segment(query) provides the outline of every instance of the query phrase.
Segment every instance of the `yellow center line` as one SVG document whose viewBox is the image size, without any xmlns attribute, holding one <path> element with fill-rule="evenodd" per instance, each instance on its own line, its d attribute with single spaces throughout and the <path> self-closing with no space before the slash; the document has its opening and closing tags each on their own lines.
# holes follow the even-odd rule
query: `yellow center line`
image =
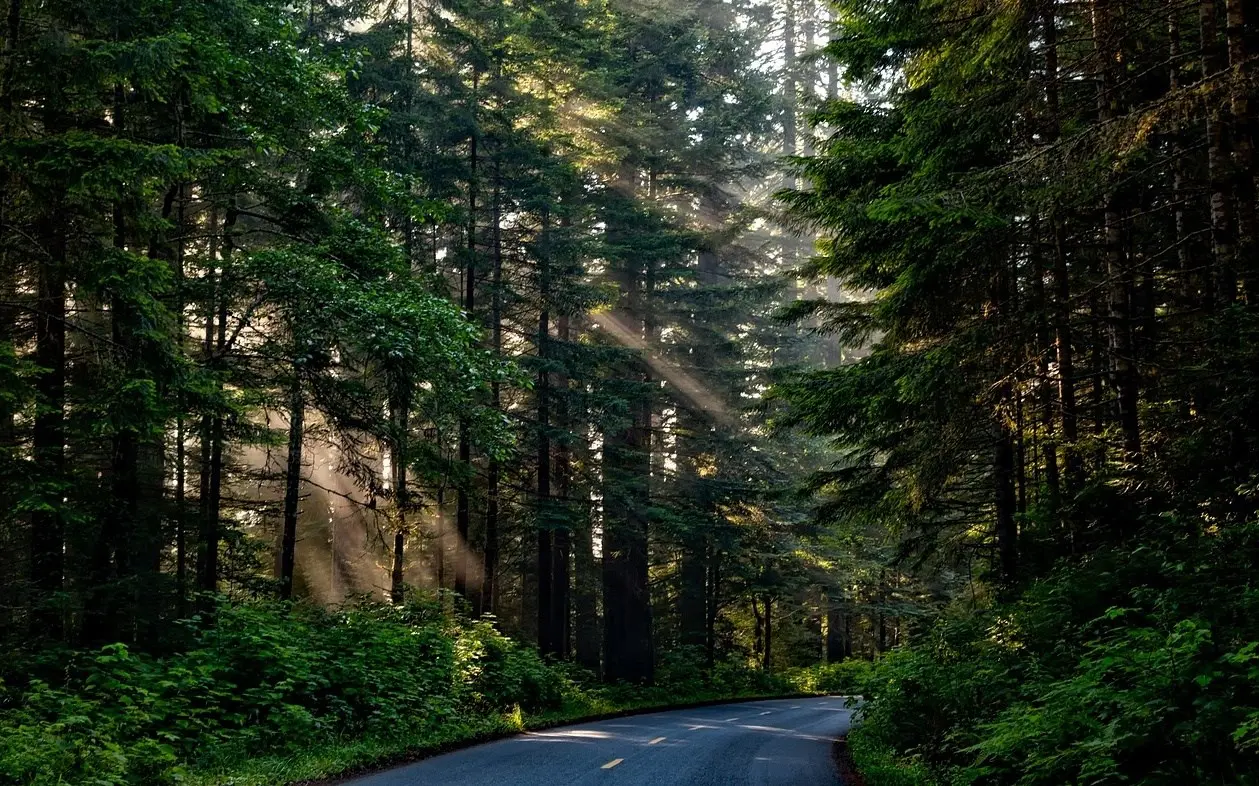
<svg viewBox="0 0 1259 786">
<path fill-rule="evenodd" d="M 648 745 L 654 745 L 664 741 L 667 738 L 662 736 L 651 740 L 648 743 Z"/>
<path fill-rule="evenodd" d="M 605 764 L 600 768 L 605 769 L 610 769 L 617 766 L 625 760 L 622 758 L 616 758 Z"/>
</svg>

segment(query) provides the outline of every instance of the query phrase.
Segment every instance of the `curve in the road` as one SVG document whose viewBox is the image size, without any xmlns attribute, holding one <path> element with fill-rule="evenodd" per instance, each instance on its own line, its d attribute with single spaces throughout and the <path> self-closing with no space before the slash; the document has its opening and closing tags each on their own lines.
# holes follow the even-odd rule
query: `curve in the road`
<svg viewBox="0 0 1259 786">
<path fill-rule="evenodd" d="M 487 784 L 510 784 L 514 786 L 558 786 L 570 784 L 727 786 L 840 786 L 832 755 L 833 740 L 847 732 L 852 712 L 845 699 L 837 697 L 736 703 L 654 713 L 533 732 L 455 752 L 346 782 L 352 786 L 469 786 Z"/>
</svg>

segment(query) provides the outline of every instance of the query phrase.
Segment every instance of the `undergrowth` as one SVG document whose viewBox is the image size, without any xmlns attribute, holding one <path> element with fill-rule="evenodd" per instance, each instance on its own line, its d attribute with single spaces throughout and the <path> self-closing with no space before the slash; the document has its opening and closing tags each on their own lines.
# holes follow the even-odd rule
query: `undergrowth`
<svg viewBox="0 0 1259 786">
<path fill-rule="evenodd" d="M 546 662 L 532 649 L 503 636 L 490 622 L 461 619 L 430 598 L 395 607 L 366 603 L 334 610 L 310 606 L 222 605 L 209 622 L 187 622 L 186 645 L 165 654 L 143 654 L 118 643 L 93 651 L 34 654 L 3 666 L 0 688 L 0 783 L 25 786 L 165 786 L 169 784 L 257 786 L 323 778 L 530 728 L 625 711 L 715 700 L 802 693 L 849 692 L 862 680 L 863 666 L 846 664 L 773 676 L 734 662 L 720 662 L 707 671 L 684 653 L 662 659 L 654 686 L 603 685 L 570 664 Z"/>
</svg>

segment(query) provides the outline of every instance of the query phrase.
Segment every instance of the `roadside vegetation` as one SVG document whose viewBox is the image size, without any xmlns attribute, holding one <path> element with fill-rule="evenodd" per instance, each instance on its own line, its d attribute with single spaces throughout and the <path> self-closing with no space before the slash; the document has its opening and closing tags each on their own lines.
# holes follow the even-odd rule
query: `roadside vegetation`
<svg viewBox="0 0 1259 786">
<path fill-rule="evenodd" d="M 731 660 L 704 669 L 701 652 L 664 658 L 654 686 L 606 685 L 574 665 L 542 659 L 534 647 L 511 642 L 487 620 L 473 621 L 453 613 L 449 598 L 416 598 L 398 608 L 367 602 L 333 610 L 311 605 L 245 604 L 220 606 L 211 625 L 189 626 L 180 650 L 166 654 L 142 654 L 119 643 L 88 652 L 44 652 L 26 662 L 6 662 L 0 702 L 0 783 L 29 785 L 88 784 L 95 786 L 144 786 L 164 784 L 278 784 L 330 776 L 431 753 L 451 746 L 572 720 L 639 709 L 717 700 L 847 690 L 860 666 L 796 671 L 775 677 Z"/>
</svg>

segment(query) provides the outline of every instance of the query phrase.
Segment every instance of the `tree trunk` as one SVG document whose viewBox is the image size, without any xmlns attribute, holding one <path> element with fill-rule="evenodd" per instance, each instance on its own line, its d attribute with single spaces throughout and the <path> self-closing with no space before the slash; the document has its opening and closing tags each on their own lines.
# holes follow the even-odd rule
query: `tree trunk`
<svg viewBox="0 0 1259 786">
<path fill-rule="evenodd" d="M 710 544 L 707 562 L 709 569 L 707 587 L 708 591 L 705 647 L 706 651 L 706 665 L 710 670 L 716 663 L 716 625 L 720 608 L 720 592 L 722 576 L 721 571 L 721 552 Z"/>
<path fill-rule="evenodd" d="M 447 553 L 447 526 L 445 494 L 445 489 L 444 485 L 438 488 L 435 515 L 435 567 L 437 586 L 439 590 L 446 589 L 447 579 L 446 559 Z"/>
<path fill-rule="evenodd" d="M 541 308 L 539 312 L 536 342 L 539 364 L 537 375 L 537 444 L 536 467 L 537 478 L 536 531 L 538 647 L 543 655 L 558 654 L 555 625 L 554 592 L 554 548 L 550 504 L 551 459 L 550 416 L 549 325 L 550 274 L 549 269 L 549 217 L 544 212 L 543 219 L 540 267 L 540 292 Z"/>
<path fill-rule="evenodd" d="M 499 525 L 500 469 L 499 461 L 491 456 L 487 473 L 487 496 L 485 522 L 482 583 L 479 595 L 479 613 L 496 614 L 498 599 L 497 573 L 500 545 Z M 494 185 L 492 215 L 492 228 L 493 260 L 490 325 L 492 348 L 495 357 L 501 357 L 503 348 L 502 317 L 503 259 L 502 234 L 501 154 L 496 152 L 494 160 Z M 491 382 L 491 406 L 497 411 L 501 411 L 502 405 L 500 383 L 496 377 Z"/>
<path fill-rule="evenodd" d="M 773 616 L 773 605 L 774 601 L 772 597 L 766 596 L 764 602 L 764 636 L 763 634 L 762 668 L 764 672 L 768 673 L 772 671 Z"/>
<path fill-rule="evenodd" d="M 785 158 L 792 158 L 798 155 L 799 129 L 797 119 L 799 86 L 797 77 L 799 66 L 796 47 L 797 27 L 797 4 L 802 0 L 786 0 L 784 11 L 783 44 L 784 48 L 782 98 L 782 153 Z M 794 271 L 797 266 L 800 243 L 799 238 L 784 232 L 781 241 L 782 266 L 786 271 Z M 798 275 L 793 272 L 789 274 L 792 284 L 792 300 L 799 300 L 803 294 Z M 798 186 L 795 174 L 790 169 L 784 174 L 783 187 L 787 190 L 793 190 Z"/>
<path fill-rule="evenodd" d="M 1236 251 L 1233 234 L 1233 207 L 1229 191 L 1228 152 L 1223 111 L 1219 102 L 1207 101 L 1206 133 L 1211 231 L 1214 263 L 1206 299 L 1208 312 L 1233 302 L 1236 286 Z M 1202 74 L 1205 80 L 1217 75 L 1224 69 L 1224 61 L 1220 54 L 1216 0 L 1200 0 L 1199 11 Z"/>
<path fill-rule="evenodd" d="M 1049 360 L 1053 347 L 1048 313 L 1051 307 L 1046 288 L 1046 276 L 1042 240 L 1042 223 L 1037 216 L 1031 223 L 1030 250 L 1032 266 L 1031 284 L 1033 306 L 1036 316 L 1037 342 L 1037 397 L 1036 402 L 1040 423 L 1044 431 L 1044 438 L 1040 446 L 1045 474 L 1046 489 L 1053 505 L 1058 505 L 1061 489 L 1054 409 L 1055 404 L 1051 381 Z"/>
<path fill-rule="evenodd" d="M 39 508 L 31 513 L 31 577 L 38 599 L 33 609 L 33 629 L 37 634 L 60 639 L 64 634 L 60 608 L 65 568 L 64 553 L 64 523 L 61 513 L 61 484 L 65 479 L 65 459 L 64 450 L 66 358 L 66 241 L 63 225 L 55 218 L 57 205 L 50 205 L 44 233 L 48 257 L 38 266 L 34 363 L 41 371 L 36 378 L 35 390 L 39 407 L 34 419 L 32 438 L 32 454 L 35 471 L 50 487 L 49 496 Z"/>
<path fill-rule="evenodd" d="M 642 682 L 650 681 L 653 670 L 650 601 L 648 594 L 646 504 L 650 455 L 648 451 L 650 401 L 644 393 L 630 402 L 633 423 L 624 430 L 607 434 L 604 443 L 604 490 L 603 575 L 605 671 L 606 679 Z"/>
<path fill-rule="evenodd" d="M 553 595 L 554 556 L 552 532 L 549 519 L 551 460 L 550 440 L 548 432 L 549 426 L 548 373 L 542 369 L 538 375 L 538 440 L 536 461 L 537 486 L 536 535 L 538 647 L 544 655 L 556 653 L 554 630 Z M 545 352 L 548 312 L 543 308 L 539 321 L 539 350 Z"/>
<path fill-rule="evenodd" d="M 182 619 L 188 615 L 188 564 L 186 524 L 188 519 L 187 502 L 187 402 L 181 385 L 177 406 L 174 505 L 176 572 L 177 616 Z M 188 335 L 186 316 L 187 305 L 186 298 L 185 237 L 189 228 L 186 211 L 192 188 L 186 183 L 180 185 L 176 230 L 178 237 L 175 254 L 176 294 L 176 334 L 180 342 L 185 342 Z M 179 141 L 183 142 L 182 120 L 179 132 Z"/>
<path fill-rule="evenodd" d="M 706 604 L 707 590 L 706 584 L 707 572 L 706 560 L 707 554 L 707 545 L 702 537 L 692 537 L 684 544 L 681 556 L 679 601 L 678 608 L 681 644 L 686 647 L 700 648 L 704 646 L 707 614 Z"/>
<path fill-rule="evenodd" d="M 391 454 L 390 459 L 395 507 L 397 520 L 394 541 L 390 591 L 391 603 L 400 604 L 405 600 L 405 585 L 404 578 L 406 542 L 408 533 L 407 516 L 410 503 L 408 483 L 410 391 L 410 380 L 400 373 L 394 373 L 391 419 L 395 433 L 390 446 Z"/>
<path fill-rule="evenodd" d="M 1004 584 L 1010 586 L 1018 579 L 1018 536 L 1014 476 L 1014 452 L 1012 436 L 1007 426 L 1002 422 L 998 426 L 994 463 L 995 506 L 996 516 L 996 538 L 1001 578 Z"/>
<path fill-rule="evenodd" d="M 1257 251 L 1256 198 L 1254 163 L 1253 120 L 1249 106 L 1249 92 L 1244 85 L 1235 84 L 1230 92 L 1230 118 L 1233 165 L 1232 191 L 1236 206 L 1237 234 L 1236 256 L 1248 303 L 1259 303 L 1259 295 L 1251 290 L 1257 284 L 1255 255 Z M 1229 66 L 1237 76 L 1246 72 L 1248 56 L 1246 8 L 1248 0 L 1226 0 L 1226 36 Z"/>
<path fill-rule="evenodd" d="M 281 548 L 279 564 L 279 596 L 282 601 L 292 599 L 295 565 L 295 550 L 297 526 L 299 513 L 304 427 L 305 403 L 300 368 L 295 364 L 289 395 L 289 422 Z"/>
<path fill-rule="evenodd" d="M 753 616 L 754 626 L 753 654 L 760 660 L 764 649 L 764 624 L 759 600 L 755 595 L 751 599 L 751 608 Z"/>
<path fill-rule="evenodd" d="M 837 663 L 843 661 L 847 655 L 845 618 L 842 593 L 837 590 L 833 590 L 827 594 L 826 621 L 825 658 L 827 663 Z"/>
<path fill-rule="evenodd" d="M 573 540 L 571 486 L 572 476 L 571 452 L 569 443 L 572 426 L 569 410 L 569 380 L 566 371 L 557 375 L 555 390 L 560 393 L 556 403 L 560 441 L 556 447 L 555 470 L 558 497 L 563 513 L 561 526 L 554 531 L 554 548 L 552 588 L 553 592 L 552 607 L 556 622 L 553 630 L 557 641 L 557 654 L 566 660 L 571 654 L 572 631 L 571 616 L 572 608 L 570 564 L 572 557 Z M 569 316 L 562 313 L 557 320 L 557 340 L 565 346 L 570 338 Z"/>
<path fill-rule="evenodd" d="M 569 569 L 571 554 L 571 534 L 566 525 L 554 531 L 553 536 L 552 578 L 551 582 L 552 594 L 551 606 L 553 622 L 551 632 L 554 651 L 558 657 L 567 659 L 571 654 L 570 643 L 571 639 L 570 620 L 571 609 L 569 591 L 570 576 Z M 564 496 L 562 488 L 559 495 Z"/>
<path fill-rule="evenodd" d="M 219 411 L 203 417 L 201 431 L 202 462 L 199 489 L 200 522 L 198 560 L 198 589 L 207 596 L 217 591 L 219 545 L 220 541 L 220 514 L 225 432 L 223 416 Z M 228 313 L 228 278 L 235 242 L 233 233 L 238 215 L 234 200 L 226 211 L 222 234 L 221 273 L 215 281 L 206 316 L 204 343 L 204 353 L 207 365 L 213 369 L 222 361 L 226 346 L 226 325 Z M 217 256 L 217 237 L 211 239 L 210 262 Z M 214 607 L 208 597 L 200 605 L 206 613 Z M 211 215 L 211 226 L 216 222 L 216 216 Z"/>
<path fill-rule="evenodd" d="M 472 470 L 469 422 L 464 417 L 459 424 L 459 460 L 465 471 L 465 476 L 457 487 L 456 518 L 457 541 L 454 557 L 454 589 L 457 594 L 466 598 L 468 594 L 468 569 L 470 546 L 470 505 Z M 467 258 L 465 272 L 464 308 L 469 318 L 474 318 L 476 287 L 476 232 L 478 144 L 477 131 L 474 127 L 469 142 L 469 167 L 468 200 L 469 212 L 467 234 Z M 472 111 L 475 117 L 477 97 L 478 74 L 474 69 L 472 89 Z"/>
<path fill-rule="evenodd" d="M 1118 414 L 1126 460 L 1134 463 L 1140 461 L 1141 445 L 1138 411 L 1139 384 L 1132 343 L 1130 311 L 1130 294 L 1132 283 L 1123 236 L 1123 218 L 1119 205 L 1120 198 L 1112 189 L 1107 192 L 1103 204 L 1104 240 L 1107 285 L 1108 345 L 1112 380 L 1116 392 Z M 1112 40 L 1116 33 L 1111 29 L 1109 0 L 1095 0 L 1093 18 L 1094 43 L 1100 65 L 1100 76 L 1097 102 L 1100 121 L 1104 124 L 1113 120 L 1118 114 L 1117 80 L 1114 63 L 1123 55 Z"/>
<path fill-rule="evenodd" d="M 574 633 L 575 659 L 577 663 L 597 676 L 601 674 L 597 586 L 600 580 L 599 568 L 594 558 L 592 532 L 593 518 L 587 517 L 585 521 L 579 523 L 573 534 L 575 581 L 574 597 L 575 625 Z"/>
<path fill-rule="evenodd" d="M 1052 281 L 1052 318 L 1054 333 L 1054 353 L 1058 368 L 1058 413 L 1061 421 L 1062 451 L 1066 488 L 1070 491 L 1078 488 L 1081 481 L 1082 466 L 1077 452 L 1078 422 L 1075 391 L 1074 352 L 1072 341 L 1070 275 L 1066 256 L 1063 220 L 1059 215 L 1050 214 L 1049 219 L 1052 236 L 1053 256 L 1051 275 Z M 1046 82 L 1045 87 L 1047 115 L 1046 139 L 1049 144 L 1056 143 L 1060 136 L 1057 29 L 1053 2 L 1045 2 L 1041 15 L 1045 55 Z"/>
<path fill-rule="evenodd" d="M 643 358 L 626 355 L 616 375 L 627 404 L 629 422 L 622 428 L 611 427 L 605 434 L 603 452 L 603 546 L 604 678 L 615 681 L 650 682 L 654 671 L 651 612 L 648 579 L 648 521 L 652 398 L 649 391 L 650 376 Z M 638 260 L 621 259 L 615 271 L 621 302 L 611 315 L 612 321 L 641 337 L 649 333 L 644 297 L 647 285 L 640 277 Z M 636 177 L 628 165 L 622 165 L 617 192 L 632 196 Z M 607 229 L 614 247 L 622 230 L 611 224 Z"/>
<path fill-rule="evenodd" d="M 593 530 L 597 518 L 589 503 L 589 491 L 582 486 L 586 500 L 580 507 L 570 493 L 565 498 L 571 506 L 573 565 L 574 656 L 577 663 L 597 676 L 601 676 L 601 659 L 600 622 L 598 614 L 598 594 L 601 578 L 600 566 L 593 555 Z M 563 410 L 567 424 L 566 431 L 571 434 L 589 422 L 589 413 L 584 409 L 572 410 L 569 399 L 565 399 Z M 575 444 L 579 464 L 588 465 L 593 463 L 589 441 L 582 436 Z M 559 318 L 559 338 L 567 345 L 570 340 L 569 316 L 565 314 Z M 581 402 L 580 397 L 571 403 Z"/>
</svg>

